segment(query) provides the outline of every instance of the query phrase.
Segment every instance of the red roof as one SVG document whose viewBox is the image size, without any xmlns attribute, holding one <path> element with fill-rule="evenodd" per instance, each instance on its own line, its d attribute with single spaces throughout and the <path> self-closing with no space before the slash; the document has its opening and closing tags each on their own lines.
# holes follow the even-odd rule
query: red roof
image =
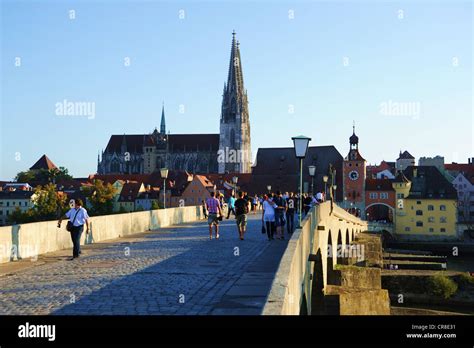
<svg viewBox="0 0 474 348">
<path fill-rule="evenodd" d="M 120 192 L 119 202 L 134 202 L 137 197 L 139 193 L 140 188 L 142 184 L 141 182 L 128 182 L 123 185 L 121 193 Z"/>
<path fill-rule="evenodd" d="M 48 170 L 52 169 L 57 168 L 55 164 L 45 155 L 44 155 L 40 157 L 40 158 L 31 168 L 30 166 L 30 170 L 37 170 L 44 169 Z"/>
<path fill-rule="evenodd" d="M 450 164 L 445 164 L 444 166 L 446 170 L 450 171 L 465 172 L 465 173 L 474 171 L 474 164 L 472 163 L 467 163 L 469 164 L 463 163 L 452 163 Z"/>
</svg>

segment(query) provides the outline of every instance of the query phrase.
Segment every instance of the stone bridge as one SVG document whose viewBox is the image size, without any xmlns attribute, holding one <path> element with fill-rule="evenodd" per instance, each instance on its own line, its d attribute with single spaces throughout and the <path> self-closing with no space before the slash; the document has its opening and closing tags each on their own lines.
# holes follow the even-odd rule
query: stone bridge
<svg viewBox="0 0 474 348">
<path fill-rule="evenodd" d="M 92 218 L 92 234 L 83 239 L 84 246 L 80 259 L 67 261 L 71 253 L 67 232 L 56 228 L 55 221 L 0 228 L 0 308 L 0 315 L 19 314 L 67 314 L 118 315 L 139 314 L 143 315 L 172 314 L 307 314 L 326 313 L 321 308 L 329 308 L 328 301 L 321 302 L 322 297 L 329 297 L 338 290 L 332 285 L 337 263 L 355 263 L 360 261 L 357 254 L 345 255 L 346 249 L 367 227 L 365 223 L 328 202 L 312 210 L 304 220 L 303 228 L 295 231 L 290 239 L 269 241 L 261 232 L 261 213 L 249 216 L 248 230 L 243 241 L 239 240 L 234 219 L 224 220 L 221 224 L 220 239 L 209 240 L 208 229 L 199 207 L 174 208 L 156 211 L 112 215 Z M 370 287 L 374 281 L 369 279 Z"/>
</svg>

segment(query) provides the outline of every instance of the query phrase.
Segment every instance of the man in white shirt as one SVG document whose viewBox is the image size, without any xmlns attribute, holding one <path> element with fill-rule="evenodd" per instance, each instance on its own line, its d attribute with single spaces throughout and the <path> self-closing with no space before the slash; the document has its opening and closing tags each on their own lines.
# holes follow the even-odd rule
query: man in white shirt
<svg viewBox="0 0 474 348">
<path fill-rule="evenodd" d="M 73 257 L 69 260 L 72 260 L 79 257 L 80 252 L 80 241 L 82 233 L 84 228 L 84 223 L 86 226 L 86 234 L 90 233 L 89 232 L 89 216 L 86 209 L 82 207 L 82 202 L 80 199 L 76 199 L 74 208 L 71 208 L 64 216 L 59 219 L 58 224 L 58 228 L 60 228 L 62 220 L 66 217 L 73 225 L 73 229 L 74 230 L 70 231 L 71 235 L 71 239 L 73 243 Z"/>
</svg>

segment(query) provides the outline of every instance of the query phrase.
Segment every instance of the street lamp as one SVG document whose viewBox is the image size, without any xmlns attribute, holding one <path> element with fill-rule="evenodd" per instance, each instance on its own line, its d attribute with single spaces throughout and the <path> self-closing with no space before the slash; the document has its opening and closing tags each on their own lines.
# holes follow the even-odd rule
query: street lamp
<svg viewBox="0 0 474 348">
<path fill-rule="evenodd" d="M 299 159 L 300 163 L 300 182 L 299 189 L 300 193 L 299 202 L 299 228 L 301 228 L 302 214 L 302 198 L 303 192 L 302 194 L 303 172 L 303 160 L 305 157 L 307 152 L 309 141 L 312 139 L 305 136 L 299 135 L 301 136 L 292 137 L 294 144 L 295 153 L 295 157 Z"/>
<path fill-rule="evenodd" d="M 310 178 L 311 176 L 311 192 L 313 196 L 314 194 L 314 179 L 316 168 L 314 165 L 312 165 L 308 167 Z"/>
<path fill-rule="evenodd" d="M 237 196 L 237 187 L 238 177 L 236 176 L 235 175 L 232 179 L 234 186 L 234 195 Z"/>
<path fill-rule="evenodd" d="M 327 194 L 327 185 L 328 179 L 329 179 L 327 175 L 325 175 L 323 176 L 324 188 L 324 194 L 326 196 L 324 196 L 326 200 Z"/>
<path fill-rule="evenodd" d="M 271 185 L 267 185 L 267 190 L 269 195 L 271 192 L 271 187 L 272 189 Z"/>
<path fill-rule="evenodd" d="M 166 168 L 162 168 L 161 170 L 160 168 L 161 178 L 162 178 L 164 183 L 163 184 L 163 207 L 165 210 L 166 206 L 166 180 L 168 176 L 168 169 Z"/>
<path fill-rule="evenodd" d="M 334 201 L 337 202 L 336 197 L 336 195 L 337 185 L 333 185 L 333 191 Z"/>
</svg>

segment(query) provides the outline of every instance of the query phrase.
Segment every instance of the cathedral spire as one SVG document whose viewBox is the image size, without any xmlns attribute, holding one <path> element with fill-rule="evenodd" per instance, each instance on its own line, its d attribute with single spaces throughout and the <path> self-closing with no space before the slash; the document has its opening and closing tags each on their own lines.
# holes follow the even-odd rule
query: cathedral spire
<svg viewBox="0 0 474 348">
<path fill-rule="evenodd" d="M 161 120 L 160 129 L 160 133 L 165 134 L 166 134 L 166 129 L 165 116 L 164 107 L 164 103 L 163 101 L 162 110 Z"/>
<path fill-rule="evenodd" d="M 240 53 L 240 45 L 236 38 L 236 34 L 233 30 L 230 58 L 227 81 L 224 85 L 224 92 L 222 102 L 220 129 L 220 138 L 219 149 L 220 153 L 232 151 L 241 154 L 241 158 L 237 160 L 219 161 L 219 173 L 231 172 L 248 173 L 251 171 L 251 152 L 249 115 L 247 93 L 244 87 L 242 65 Z"/>
<path fill-rule="evenodd" d="M 226 91 L 228 95 L 232 95 L 236 97 L 236 101 L 240 103 L 243 101 L 244 95 L 244 87 L 242 67 L 240 53 L 240 45 L 236 38 L 236 34 L 234 30 L 232 34 L 233 35 L 231 47 L 231 51 L 227 83 L 227 89 Z"/>
</svg>

